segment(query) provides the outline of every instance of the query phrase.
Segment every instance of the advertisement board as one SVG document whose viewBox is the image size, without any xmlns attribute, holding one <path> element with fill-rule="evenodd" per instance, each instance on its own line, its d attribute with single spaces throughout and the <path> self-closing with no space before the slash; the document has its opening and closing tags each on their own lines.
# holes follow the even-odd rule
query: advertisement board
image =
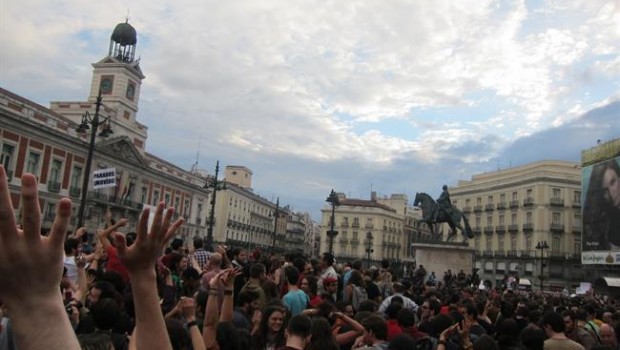
<svg viewBox="0 0 620 350">
<path fill-rule="evenodd" d="M 582 264 L 620 264 L 620 156 L 587 166 L 582 169 Z"/>
</svg>

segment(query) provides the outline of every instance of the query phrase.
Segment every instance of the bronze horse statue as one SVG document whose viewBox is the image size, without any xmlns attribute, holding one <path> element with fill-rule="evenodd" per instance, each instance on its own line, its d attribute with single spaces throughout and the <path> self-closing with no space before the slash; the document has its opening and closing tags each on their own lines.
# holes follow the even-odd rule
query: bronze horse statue
<svg viewBox="0 0 620 350">
<path fill-rule="evenodd" d="M 465 237 L 469 239 L 473 238 L 474 236 L 467 217 L 458 209 L 453 207 L 449 214 L 437 207 L 438 205 L 434 199 L 429 195 L 425 193 L 416 193 L 415 199 L 413 205 L 416 206 L 420 206 L 422 210 L 423 222 L 425 222 L 429 225 L 431 233 L 435 234 L 434 229 L 434 224 L 447 223 L 454 234 L 456 232 L 457 227 Z M 432 216 L 434 210 L 440 210 L 436 221 L 433 221 Z M 463 220 L 463 226 L 459 223 Z"/>
</svg>

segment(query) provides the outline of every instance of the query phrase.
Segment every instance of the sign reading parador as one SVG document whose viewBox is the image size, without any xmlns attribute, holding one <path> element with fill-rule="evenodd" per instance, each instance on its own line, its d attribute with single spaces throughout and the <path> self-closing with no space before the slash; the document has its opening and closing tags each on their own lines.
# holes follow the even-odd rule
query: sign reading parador
<svg viewBox="0 0 620 350">
<path fill-rule="evenodd" d="M 108 168 L 106 169 L 101 169 L 93 171 L 93 189 L 97 189 L 111 187 L 116 187 L 116 172 L 115 168 Z"/>
</svg>

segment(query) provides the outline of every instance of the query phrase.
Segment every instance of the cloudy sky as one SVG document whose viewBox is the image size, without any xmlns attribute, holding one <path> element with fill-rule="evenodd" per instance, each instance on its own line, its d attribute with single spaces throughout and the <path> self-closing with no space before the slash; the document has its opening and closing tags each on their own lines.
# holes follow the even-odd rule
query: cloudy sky
<svg viewBox="0 0 620 350">
<path fill-rule="evenodd" d="M 138 33 L 137 53 L 145 76 L 138 120 L 149 126 L 148 151 L 189 170 L 199 150 L 199 166 L 212 172 L 217 159 L 224 165 L 245 165 L 254 171 L 254 191 L 267 198 L 280 197 L 280 202 L 318 217 L 331 188 L 355 198 L 368 198 L 371 188 L 381 195 L 422 191 L 437 195 L 442 184 L 455 185 L 459 179 L 469 179 L 472 175 L 544 159 L 579 160 L 580 150 L 620 136 L 620 4 L 617 0 L 490 1 L 486 0 L 293 1 L 113 0 L 101 2 L 77 0 L 0 0 L 0 86 L 47 106 L 49 101 L 86 99 L 93 69 L 90 64 L 106 56 L 113 27 L 127 17 Z"/>
</svg>

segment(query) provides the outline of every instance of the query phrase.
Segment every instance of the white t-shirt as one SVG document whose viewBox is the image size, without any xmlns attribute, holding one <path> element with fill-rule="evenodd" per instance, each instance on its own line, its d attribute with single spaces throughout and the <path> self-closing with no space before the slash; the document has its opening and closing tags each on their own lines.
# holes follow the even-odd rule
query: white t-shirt
<svg viewBox="0 0 620 350">
<path fill-rule="evenodd" d="M 67 270 L 67 276 L 72 283 L 76 284 L 78 278 L 77 267 L 75 263 L 75 257 L 73 256 L 65 256 L 64 261 L 64 266 Z"/>
</svg>

